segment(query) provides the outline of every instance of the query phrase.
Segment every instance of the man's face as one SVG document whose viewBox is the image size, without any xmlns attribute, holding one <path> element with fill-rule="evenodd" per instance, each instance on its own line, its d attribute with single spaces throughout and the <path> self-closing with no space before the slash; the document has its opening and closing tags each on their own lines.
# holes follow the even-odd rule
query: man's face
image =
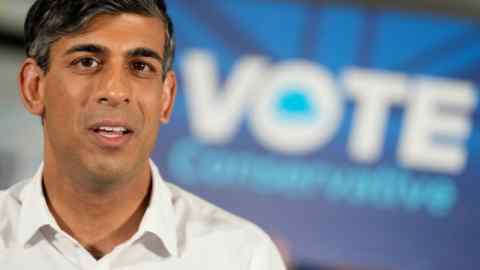
<svg viewBox="0 0 480 270">
<path fill-rule="evenodd" d="M 117 16 L 103 15 L 94 18 L 87 28 L 81 33 L 61 38 L 51 47 L 49 71 L 41 78 L 39 85 L 44 94 L 44 126 L 46 159 L 74 177 L 82 177 L 104 181 L 115 181 L 122 178 L 135 177 L 141 171 L 148 167 L 148 158 L 154 146 L 159 126 L 169 119 L 175 94 L 175 77 L 172 71 L 163 79 L 162 61 L 165 39 L 163 22 L 159 19 L 130 14 L 122 14 Z"/>
</svg>

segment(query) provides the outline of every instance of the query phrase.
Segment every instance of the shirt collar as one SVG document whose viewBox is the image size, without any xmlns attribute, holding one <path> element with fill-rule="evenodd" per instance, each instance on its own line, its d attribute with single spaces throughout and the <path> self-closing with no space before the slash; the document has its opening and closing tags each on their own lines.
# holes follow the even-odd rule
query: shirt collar
<svg viewBox="0 0 480 270">
<path fill-rule="evenodd" d="M 149 160 L 152 178 L 152 190 L 149 205 L 143 217 L 138 231 L 136 235 L 140 236 L 147 232 L 149 232 L 156 236 L 161 240 L 170 254 L 174 256 L 178 256 L 176 218 L 172 203 L 172 195 L 167 185 L 160 175 L 159 170 L 152 160 Z M 20 212 L 19 233 L 18 237 L 22 245 L 26 245 L 39 229 L 48 225 L 57 231 L 61 231 L 58 225 L 49 210 L 43 192 L 42 184 L 43 166 L 42 163 L 33 178 L 25 187 L 20 194 L 20 198 L 22 205 Z"/>
<path fill-rule="evenodd" d="M 30 239 L 34 236 L 39 229 L 44 226 L 49 225 L 56 230 L 60 231 L 59 227 L 49 210 L 43 193 L 42 181 L 43 167 L 43 162 L 29 183 L 25 187 L 20 194 L 20 199 L 22 203 L 20 212 L 19 231 L 19 240 L 22 245 L 26 245 Z"/>
<path fill-rule="evenodd" d="M 151 159 L 150 162 L 152 179 L 152 187 L 150 201 L 139 228 L 138 233 L 141 235 L 146 232 L 150 232 L 162 240 L 169 253 L 174 256 L 178 256 L 177 233 L 176 226 L 177 228 L 177 223 L 172 202 L 172 195 L 169 188 L 166 183 L 162 178 L 157 167 Z"/>
</svg>

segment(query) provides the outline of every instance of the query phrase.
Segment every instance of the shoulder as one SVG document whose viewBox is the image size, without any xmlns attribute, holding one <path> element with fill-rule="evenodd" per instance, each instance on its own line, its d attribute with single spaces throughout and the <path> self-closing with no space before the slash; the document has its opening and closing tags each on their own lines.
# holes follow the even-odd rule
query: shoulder
<svg viewBox="0 0 480 270">
<path fill-rule="evenodd" d="M 269 237 L 263 230 L 253 223 L 247 220 L 229 212 L 171 183 L 166 182 L 172 194 L 172 204 L 176 215 L 181 224 L 185 224 L 184 227 L 187 233 L 217 235 L 228 238 L 237 238 L 240 240 L 255 243 L 270 241 Z"/>
<path fill-rule="evenodd" d="M 6 204 L 6 202 L 9 192 L 8 194 L 8 190 L 0 190 L 0 213 L 2 213 L 1 209 L 3 209 L 5 204 Z M 0 215 L 0 220 L 4 219 L 3 218 L 3 215 Z M 1 225 L 1 221 L 0 223 Z"/>
<path fill-rule="evenodd" d="M 172 202 L 177 220 L 177 231 L 182 233 L 185 241 L 190 244 L 190 247 L 195 246 L 204 249 L 208 246 L 208 252 L 204 254 L 201 250 L 200 253 L 207 257 L 211 254 L 221 254 L 222 258 L 227 262 L 235 262 L 242 266 L 237 269 L 267 269 L 284 270 L 285 268 L 279 252 L 270 237 L 261 228 L 249 221 L 226 211 L 203 199 L 184 190 L 174 184 L 166 183 L 172 194 Z"/>
<path fill-rule="evenodd" d="M 7 189 L 3 190 L 0 190 L 0 206 L 7 204 L 15 203 L 16 204 L 21 205 L 21 200 L 20 196 L 25 187 L 33 180 L 29 178 L 18 182 Z"/>
<path fill-rule="evenodd" d="M 20 211 L 22 203 L 20 198 L 20 194 L 23 190 L 25 186 L 29 181 L 25 180 L 14 185 L 8 189 L 0 191 L 0 253 L 5 248 L 11 245 L 15 240 L 15 236 L 18 229 Z"/>
<path fill-rule="evenodd" d="M 21 194 L 25 187 L 30 181 L 32 179 L 28 179 L 19 182 L 11 187 L 5 190 L 0 191 L 0 233 L 4 233 L 7 227 L 15 226 L 17 222 L 20 211 L 22 205 Z"/>
<path fill-rule="evenodd" d="M 21 206 L 21 203 L 20 194 L 25 186 L 29 181 L 27 180 L 23 180 L 25 181 L 21 181 L 16 184 L 5 190 L 0 190 L 0 220 L 2 220 L 9 216 L 8 213 L 9 212 L 14 209 Z"/>
</svg>

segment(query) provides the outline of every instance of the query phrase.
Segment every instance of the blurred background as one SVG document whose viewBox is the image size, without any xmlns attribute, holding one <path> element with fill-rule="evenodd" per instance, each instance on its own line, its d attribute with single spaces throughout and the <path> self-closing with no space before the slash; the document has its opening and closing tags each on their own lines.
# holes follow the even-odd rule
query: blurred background
<svg viewBox="0 0 480 270">
<path fill-rule="evenodd" d="M 153 157 L 165 178 L 225 208 L 258 224 L 272 235 L 292 269 L 360 269 L 425 270 L 478 269 L 480 244 L 480 198 L 480 111 L 478 89 L 480 77 L 480 1 L 428 1 L 358 0 L 354 1 L 278 0 L 205 0 L 201 1 L 173 0 L 167 2 L 176 27 L 178 50 L 175 62 L 180 88 L 172 121 L 161 130 Z M 34 173 L 42 158 L 42 139 L 40 121 L 25 112 L 17 94 L 16 76 L 23 57 L 22 24 L 31 0 L 0 0 L 0 127 L 0 188 L 5 188 Z"/>
</svg>

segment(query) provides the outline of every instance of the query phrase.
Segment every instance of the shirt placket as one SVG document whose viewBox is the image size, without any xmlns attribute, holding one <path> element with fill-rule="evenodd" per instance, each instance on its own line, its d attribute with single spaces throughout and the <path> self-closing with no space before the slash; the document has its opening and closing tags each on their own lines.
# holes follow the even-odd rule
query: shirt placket
<svg viewBox="0 0 480 270">
<path fill-rule="evenodd" d="M 60 251 L 65 258 L 79 269 L 84 270 L 90 270 L 98 268 L 97 262 L 77 241 L 66 236 L 62 233 L 56 233 L 56 234 L 52 243 L 56 249 Z M 101 268 L 106 270 L 107 268 Z"/>
</svg>

